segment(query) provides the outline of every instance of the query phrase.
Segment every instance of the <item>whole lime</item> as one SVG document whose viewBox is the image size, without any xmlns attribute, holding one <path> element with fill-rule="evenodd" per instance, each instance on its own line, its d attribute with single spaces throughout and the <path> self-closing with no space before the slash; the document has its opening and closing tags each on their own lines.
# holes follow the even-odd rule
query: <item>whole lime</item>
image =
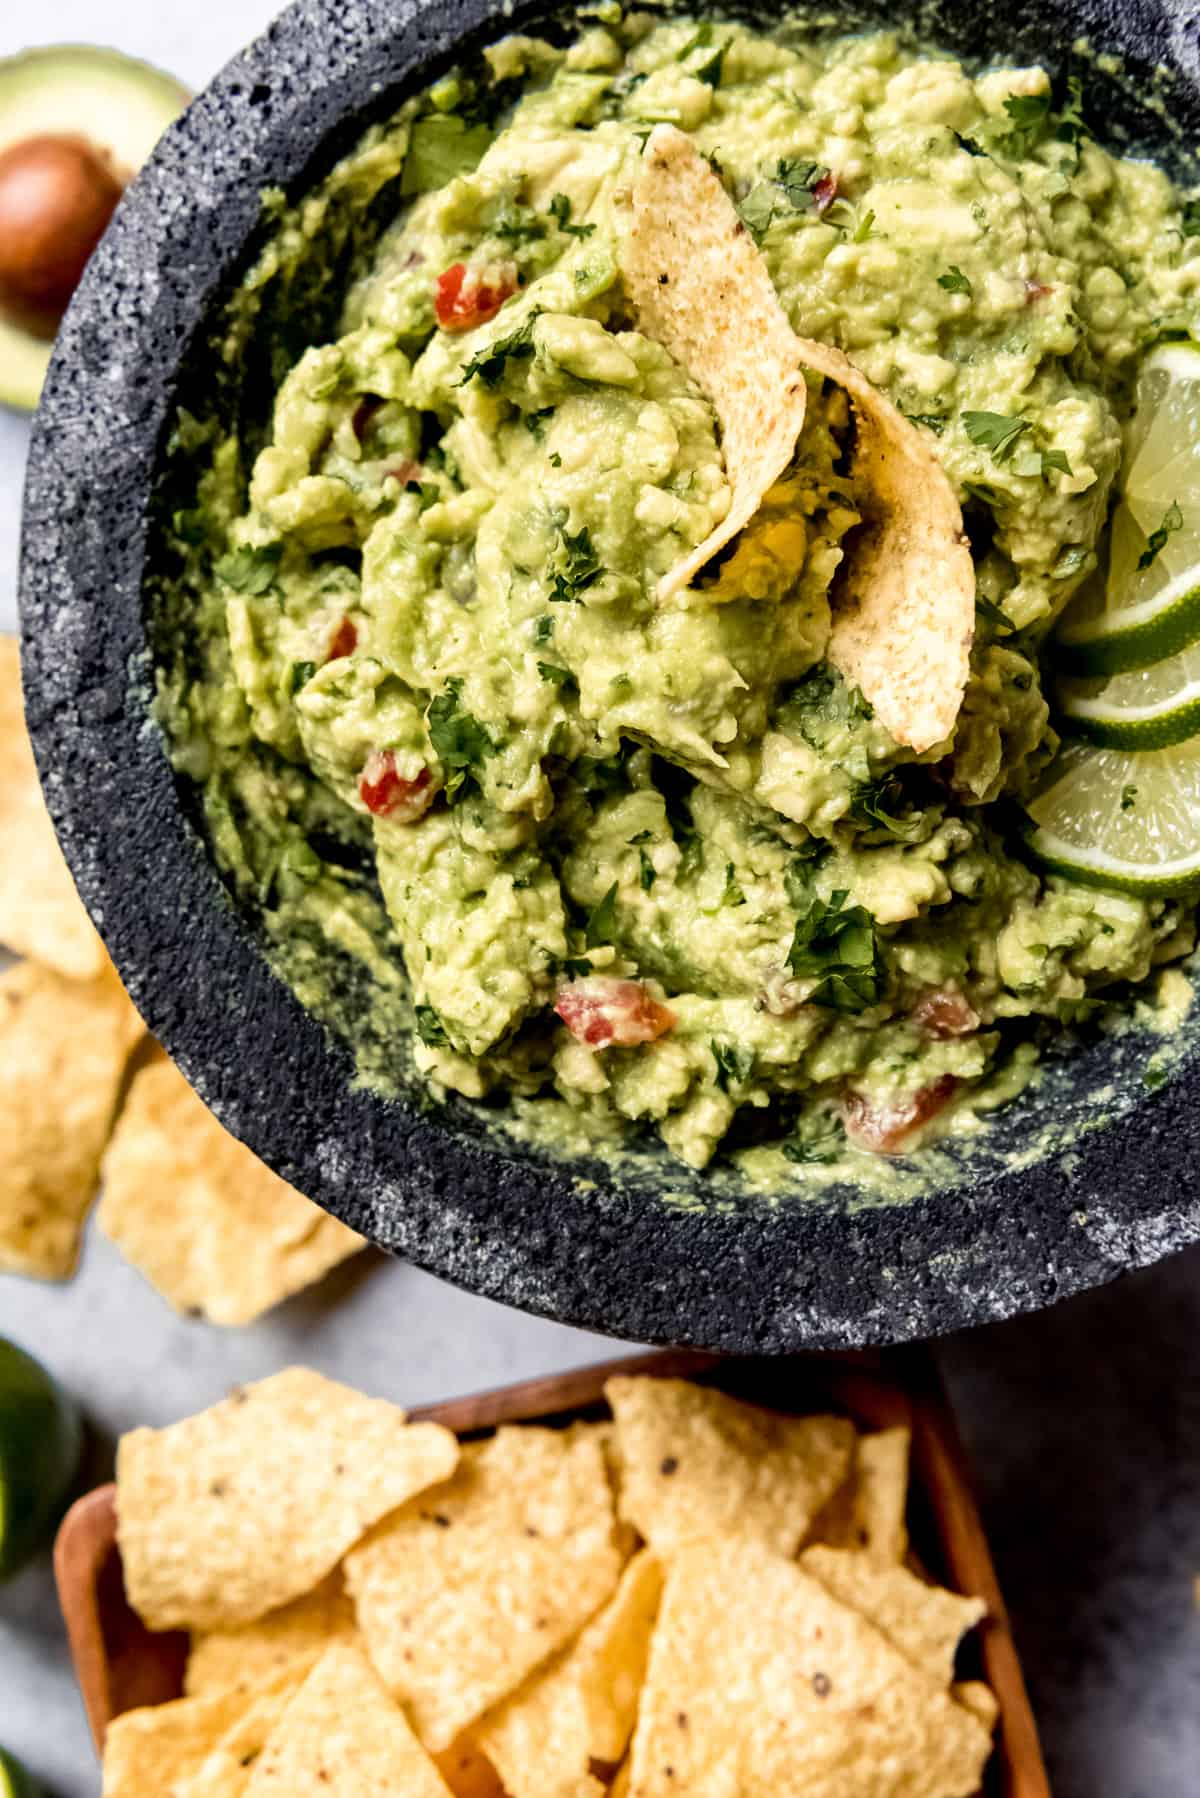
<svg viewBox="0 0 1200 1798">
<path fill-rule="evenodd" d="M 0 1338 L 0 1579 L 10 1576 L 48 1543 L 63 1512 L 78 1469 L 82 1444 L 82 1427 L 78 1409 L 41 1365 L 12 1343 Z"/>
</svg>

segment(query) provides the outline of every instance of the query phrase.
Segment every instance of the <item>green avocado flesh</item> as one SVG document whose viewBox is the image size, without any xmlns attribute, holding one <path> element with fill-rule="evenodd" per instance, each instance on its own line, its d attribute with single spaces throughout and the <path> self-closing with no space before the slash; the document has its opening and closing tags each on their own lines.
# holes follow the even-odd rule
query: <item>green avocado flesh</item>
<svg viewBox="0 0 1200 1798">
<path fill-rule="evenodd" d="M 604 1150 L 655 1132 L 683 1163 L 768 1153 L 776 1183 L 970 1129 L 1029 1082 L 1047 1039 L 1131 1008 L 1131 987 L 1192 947 L 1192 913 L 1182 902 L 1097 891 L 1028 864 L 1013 817 L 1056 750 L 1038 664 L 1043 637 L 1096 560 L 1143 344 L 1200 286 L 1200 241 L 1181 235 L 1181 197 L 1159 170 L 1107 154 L 1035 69 L 981 74 L 886 35 L 770 37 L 734 25 L 619 14 L 562 48 L 513 37 L 400 110 L 297 205 L 268 194 L 262 251 L 221 320 L 172 439 L 164 483 L 162 571 L 152 595 L 161 720 L 227 881 L 293 990 L 357 1049 L 361 1076 L 378 1089 L 460 1096 L 524 1140 Z M 980 600 L 969 685 L 953 737 L 921 757 L 899 745 L 825 659 L 839 567 L 860 515 L 846 478 L 852 425 L 843 393 L 814 381 L 795 461 L 740 538 L 676 601 L 659 600 L 658 580 L 723 517 L 731 493 L 712 404 L 664 348 L 633 328 L 620 275 L 623 213 L 648 131 L 670 121 L 716 163 L 798 332 L 839 345 L 920 429 L 962 499 Z"/>
<path fill-rule="evenodd" d="M 139 169 L 165 130 L 187 103 L 190 95 L 171 77 L 118 51 L 81 44 L 33 49 L 0 61 L 0 154 L 25 140 L 45 136 L 81 136 L 111 159 L 111 165 L 126 181 Z M 53 344 L 0 319 L 0 404 L 31 411 L 37 405 Z"/>
</svg>

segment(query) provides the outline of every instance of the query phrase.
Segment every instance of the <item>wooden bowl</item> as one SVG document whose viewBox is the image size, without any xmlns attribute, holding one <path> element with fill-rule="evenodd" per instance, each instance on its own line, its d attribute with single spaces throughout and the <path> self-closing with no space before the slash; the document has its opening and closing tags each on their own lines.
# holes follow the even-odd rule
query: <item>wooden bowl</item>
<svg viewBox="0 0 1200 1798">
<path fill-rule="evenodd" d="M 926 1350 L 909 1349 L 881 1354 L 809 1355 L 782 1360 L 734 1361 L 687 1353 L 658 1353 L 615 1361 L 414 1410 L 411 1417 L 434 1420 L 465 1437 L 519 1421 L 564 1422 L 602 1406 L 604 1382 L 616 1372 L 698 1377 L 734 1394 L 785 1412 L 837 1410 L 869 1430 L 904 1424 L 911 1428 L 913 1457 L 908 1522 L 915 1549 L 930 1572 L 954 1590 L 984 1599 L 989 1612 L 964 1654 L 976 1660 L 967 1672 L 987 1679 L 1000 1703 L 995 1752 L 984 1784 L 987 1798 L 1051 1798 L 1037 1730 L 963 1451 L 936 1364 Z M 116 1530 L 115 1486 L 107 1484 L 79 1500 L 64 1519 L 55 1548 L 55 1573 L 73 1661 L 94 1739 L 101 1749 L 109 1722 L 127 1710 L 180 1696 L 188 1643 L 186 1635 L 149 1633 L 126 1602 Z"/>
</svg>

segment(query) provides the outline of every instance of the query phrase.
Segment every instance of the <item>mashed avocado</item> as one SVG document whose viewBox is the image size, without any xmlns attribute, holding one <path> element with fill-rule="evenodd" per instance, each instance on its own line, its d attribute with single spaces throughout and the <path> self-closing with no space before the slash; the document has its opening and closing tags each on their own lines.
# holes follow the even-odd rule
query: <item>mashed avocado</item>
<svg viewBox="0 0 1200 1798">
<path fill-rule="evenodd" d="M 1012 812 L 1057 747 L 1040 687 L 1038 644 L 1097 558 L 1138 361 L 1158 330 L 1196 308 L 1200 241 L 1182 230 L 1180 196 L 1154 167 L 1108 155 L 1037 68 L 971 73 L 886 33 L 844 40 L 615 11 L 565 49 L 512 37 L 380 126 L 299 206 L 269 197 L 265 248 L 229 308 L 217 357 L 228 392 L 209 414 L 182 412 L 172 446 L 170 641 L 160 656 L 160 714 L 222 870 L 298 994 L 358 1045 L 363 1076 L 386 1088 L 418 1070 L 433 1092 L 502 1102 L 516 1128 L 544 1140 L 603 1141 L 651 1128 L 689 1165 L 765 1143 L 796 1164 L 908 1148 L 1012 1097 L 1032 1075 L 1042 1043 L 1099 1015 L 1193 942 L 1189 907 L 1097 891 L 1040 873 L 1023 858 Z M 931 440 L 962 502 L 977 569 L 978 615 L 970 682 L 953 736 L 921 756 L 899 746 L 826 658 L 839 564 L 860 516 L 845 482 L 851 421 L 844 393 L 814 379 L 796 458 L 743 534 L 669 605 L 657 582 L 721 521 L 731 498 L 713 406 L 663 347 L 633 329 L 620 274 L 622 213 L 648 132 L 665 120 L 691 135 L 739 206 L 796 332 L 841 347 Z M 330 991 L 328 945 L 359 973 Z"/>
</svg>

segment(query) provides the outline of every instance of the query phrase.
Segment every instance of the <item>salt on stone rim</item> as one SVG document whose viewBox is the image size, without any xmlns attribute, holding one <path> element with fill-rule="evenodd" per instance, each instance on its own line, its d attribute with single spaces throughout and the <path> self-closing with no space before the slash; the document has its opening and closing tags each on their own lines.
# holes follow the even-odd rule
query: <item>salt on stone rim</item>
<svg viewBox="0 0 1200 1798">
<path fill-rule="evenodd" d="M 146 715 L 151 686 L 140 596 L 151 492 L 185 353 L 247 248 L 264 186 L 299 190 L 402 92 L 418 89 L 459 54 L 509 29 L 533 29 L 572 12 L 537 0 L 299 0 L 194 103 L 133 185 L 68 314 L 51 367 L 29 463 L 21 573 L 21 610 L 29 723 L 50 809 L 82 894 L 139 1009 L 224 1124 L 288 1180 L 383 1247 L 475 1292 L 549 1317 L 635 1339 L 759 1353 L 909 1339 L 1028 1310 L 1156 1259 L 1200 1237 L 1200 1103 L 1194 1056 L 1153 1096 L 1112 1044 L 1050 1069 L 1043 1090 L 997 1118 L 981 1153 L 948 1161 L 947 1182 L 911 1202 L 867 1204 L 847 1188 L 826 1199 L 696 1206 L 705 1179 L 667 1160 L 633 1186 L 601 1162 L 566 1164 L 498 1147 L 465 1126 L 350 1088 L 351 1061 L 268 970 L 185 815 L 159 734 Z M 933 38 L 977 54 L 1060 64 L 1063 47 L 1085 32 L 1149 84 L 1159 58 L 1175 65 L 1164 78 L 1179 132 L 1200 138 L 1200 56 L 1194 10 L 1182 0 L 1050 0 L 1036 12 L 1010 0 L 979 18 L 969 0 L 941 0 L 925 22 Z M 1023 1168 L 1006 1162 L 1050 1115 L 1096 1115 L 1089 1095 L 1110 1084 L 1112 1123 Z M 1115 80 L 1094 68 L 1088 79 L 1109 140 L 1119 144 L 1166 129 Z M 865 0 L 862 23 L 892 22 L 890 0 Z"/>
</svg>

